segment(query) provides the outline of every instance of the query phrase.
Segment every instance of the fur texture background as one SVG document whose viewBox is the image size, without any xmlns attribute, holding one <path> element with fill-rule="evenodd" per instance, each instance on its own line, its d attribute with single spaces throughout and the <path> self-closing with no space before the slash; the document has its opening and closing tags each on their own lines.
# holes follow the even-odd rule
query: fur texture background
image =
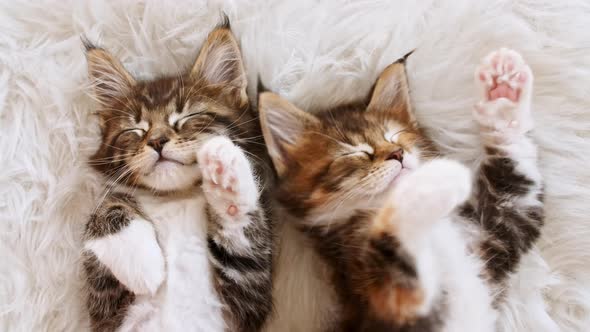
<svg viewBox="0 0 590 332">
<path fill-rule="evenodd" d="M 473 71 L 480 58 L 496 47 L 508 46 L 522 53 L 536 76 L 533 101 L 537 125 L 535 136 L 541 147 L 541 168 L 546 180 L 548 221 L 535 251 L 526 257 L 503 306 L 501 324 L 505 331 L 584 331 L 590 324 L 590 186 L 590 50 L 590 2 L 583 0 L 530 0 L 314 1 L 151 1 L 0 1 L 0 242 L 0 331 L 78 331 L 87 327 L 87 317 L 78 291 L 81 286 L 78 262 L 82 227 L 95 204 L 101 186 L 84 162 L 97 145 L 97 119 L 91 115 L 95 103 L 89 95 L 86 65 L 79 36 L 83 33 L 121 58 L 125 66 L 142 78 L 176 72 L 191 64 L 208 31 L 218 22 L 221 10 L 227 13 L 242 47 L 252 89 L 258 74 L 267 87 L 308 109 L 365 96 L 380 70 L 415 47 L 408 64 L 408 73 L 418 120 L 428 127 L 443 151 L 469 163 L 477 158 L 475 126 L 469 114 L 478 97 L 473 80 Z"/>
</svg>

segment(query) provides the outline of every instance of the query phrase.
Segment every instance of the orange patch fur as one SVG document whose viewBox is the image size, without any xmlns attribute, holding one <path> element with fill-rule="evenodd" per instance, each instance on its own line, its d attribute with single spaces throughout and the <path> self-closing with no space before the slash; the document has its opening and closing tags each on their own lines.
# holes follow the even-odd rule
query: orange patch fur
<svg viewBox="0 0 590 332">
<path fill-rule="evenodd" d="M 367 288 L 368 298 L 374 313 L 379 319 L 386 321 L 390 321 L 396 324 L 410 324 L 416 320 L 419 307 L 423 304 L 424 299 L 424 295 L 421 289 L 417 288 L 409 288 L 398 286 L 393 286 L 391 281 L 386 281 L 382 287 L 371 288 Z"/>
<path fill-rule="evenodd" d="M 417 319 L 417 310 L 424 301 L 423 291 L 417 287 L 417 272 L 413 256 L 408 253 L 397 238 L 395 219 L 395 207 L 390 204 L 387 178 L 383 174 L 391 164 L 392 154 L 401 148 L 405 152 L 418 152 L 417 158 L 434 154 L 432 145 L 417 125 L 412 111 L 403 62 L 398 62 L 387 67 L 377 81 L 370 100 L 343 105 L 311 114 L 302 111 L 273 93 L 262 93 L 259 103 L 263 134 L 279 177 L 277 200 L 293 215 L 301 219 L 301 229 L 313 239 L 318 251 L 333 268 L 333 285 L 342 300 L 342 329 L 356 331 L 363 326 L 386 326 L 398 328 Z M 312 216 L 333 216 L 334 210 L 344 210 L 352 215 L 339 215 L 339 220 L 314 220 Z M 355 193 L 385 183 L 377 193 L 355 197 Z M 394 141 L 385 136 L 393 132 L 399 134 Z M 381 320 L 374 325 L 371 320 Z"/>
</svg>

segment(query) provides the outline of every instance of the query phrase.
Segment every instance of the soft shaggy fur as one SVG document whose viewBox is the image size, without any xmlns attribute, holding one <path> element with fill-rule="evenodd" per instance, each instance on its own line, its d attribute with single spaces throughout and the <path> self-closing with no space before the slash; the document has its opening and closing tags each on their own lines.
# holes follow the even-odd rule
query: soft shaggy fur
<svg viewBox="0 0 590 332">
<path fill-rule="evenodd" d="M 88 113 L 95 103 L 88 95 L 86 65 L 79 39 L 81 32 L 111 49 L 134 74 L 150 78 L 161 73 L 174 73 L 190 64 L 208 31 L 219 21 L 219 12 L 225 10 L 241 43 L 252 88 L 258 74 L 269 88 L 308 109 L 364 96 L 381 69 L 413 48 L 417 48 L 407 66 L 416 115 L 445 153 L 468 162 L 479 158 L 476 126 L 469 114 L 476 99 L 471 71 L 481 57 L 501 45 L 521 51 L 536 75 L 534 102 L 537 141 L 540 146 L 541 171 L 546 182 L 547 219 L 543 234 L 535 249 L 525 258 L 519 273 L 511 279 L 506 303 L 501 308 L 500 321 L 504 331 L 584 331 L 590 324 L 590 244 L 588 171 L 590 143 L 590 71 L 589 4 L 582 0 L 553 0 L 371 1 L 311 1 L 146 1 L 141 3 L 113 1 L 48 1 L 31 3 L 4 0 L 0 5 L 0 166 L 0 330 L 25 330 L 79 331 L 89 326 L 82 299 L 79 261 L 81 230 L 102 186 L 82 165 L 96 148 L 97 119 Z M 283 252 L 295 259 L 303 259 L 309 252 Z M 302 300 L 293 299 L 293 309 Z"/>
<path fill-rule="evenodd" d="M 266 92 L 259 96 L 259 112 L 264 138 L 278 176 L 276 198 L 294 226 L 306 234 L 330 273 L 329 287 L 338 297 L 328 308 L 336 309 L 325 322 L 337 321 L 335 325 L 316 322 L 301 328 L 310 312 L 281 310 L 288 306 L 289 300 L 318 287 L 314 278 L 305 278 L 304 287 L 291 294 L 276 297 L 278 311 L 273 322 L 274 330 L 343 331 L 492 331 L 496 317 L 495 305 L 502 302 L 506 279 L 519 268 L 521 260 L 539 237 L 544 218 L 542 180 L 538 168 L 537 147 L 527 134 L 533 127 L 531 103 L 533 74 L 520 55 L 512 50 L 501 48 L 485 57 L 474 73 L 481 98 L 472 114 L 480 127 L 480 138 L 486 152 L 471 181 L 468 169 L 456 162 L 443 159 L 428 161 L 427 145 L 421 134 L 412 110 L 403 59 L 388 66 L 378 78 L 369 101 L 329 108 L 313 115 L 299 109 L 278 95 Z M 278 262 L 278 271 L 308 270 L 314 265 L 301 266 L 284 259 Z M 276 290 L 282 293 L 292 288 L 277 277 Z M 312 298 L 332 297 L 325 292 Z M 459 215 L 448 213 L 458 209 Z M 475 185 L 469 196 L 471 182 Z"/>
<path fill-rule="evenodd" d="M 90 165 L 104 176 L 105 188 L 85 227 L 82 257 L 86 283 L 87 306 L 93 331 L 153 331 L 166 330 L 223 331 L 259 331 L 272 309 L 272 250 L 274 238 L 266 204 L 259 202 L 266 198 L 264 169 L 268 167 L 257 120 L 249 104 L 246 91 L 247 83 L 239 47 L 226 20 L 209 34 L 192 67 L 176 75 L 139 82 L 107 51 L 84 40 L 89 73 L 98 105 L 96 110 L 101 130 L 100 146 L 90 160 Z"/>
</svg>

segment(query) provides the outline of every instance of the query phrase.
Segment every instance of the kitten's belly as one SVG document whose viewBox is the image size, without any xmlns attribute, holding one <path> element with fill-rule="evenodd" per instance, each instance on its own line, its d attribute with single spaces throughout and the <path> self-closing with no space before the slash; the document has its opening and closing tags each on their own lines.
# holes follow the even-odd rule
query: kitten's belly
<svg viewBox="0 0 590 332">
<path fill-rule="evenodd" d="M 281 227 L 277 227 L 280 240 L 279 254 L 276 259 L 273 283 L 273 295 L 275 311 L 263 329 L 266 332 L 318 332 L 331 330 L 339 316 L 339 308 L 334 291 L 331 285 L 328 268 L 317 254 L 305 236 L 295 229 L 287 220 Z"/>
<path fill-rule="evenodd" d="M 140 205 L 146 214 L 155 224 L 159 243 L 163 251 L 166 263 L 167 278 L 155 296 L 137 297 L 127 315 L 122 330 L 128 325 L 132 330 L 149 331 L 223 331 L 224 325 L 219 298 L 213 286 L 206 241 L 207 220 L 205 212 L 205 201 L 202 193 L 191 197 L 170 199 L 164 198 L 138 197 Z"/>
<path fill-rule="evenodd" d="M 340 315 L 338 302 L 330 281 L 328 270 L 309 243 L 306 237 L 295 229 L 286 221 L 279 231 L 281 242 L 276 264 L 273 295 L 275 303 L 275 313 L 265 326 L 264 332 L 321 332 L 335 329 Z M 444 323 L 442 331 L 448 332 L 493 331 L 496 312 L 492 307 L 490 294 L 483 281 L 477 276 L 481 268 L 475 257 L 466 254 L 465 249 L 466 234 L 461 233 L 461 228 L 447 221 L 441 221 L 433 231 L 433 238 L 431 244 L 436 254 L 436 268 L 432 271 L 438 280 L 437 285 L 448 292 L 447 303 L 448 307 L 443 317 Z M 442 291 L 437 288 L 434 292 Z"/>
</svg>

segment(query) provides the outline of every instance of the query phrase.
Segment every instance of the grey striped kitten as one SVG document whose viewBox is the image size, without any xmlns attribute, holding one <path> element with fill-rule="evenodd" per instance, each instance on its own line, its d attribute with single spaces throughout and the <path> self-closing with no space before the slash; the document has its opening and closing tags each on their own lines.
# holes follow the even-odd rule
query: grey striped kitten
<svg viewBox="0 0 590 332">
<path fill-rule="evenodd" d="M 106 51 L 85 42 L 89 73 L 94 83 L 102 136 L 100 147 L 91 159 L 92 166 L 106 177 L 107 189 L 87 224 L 84 239 L 83 266 L 86 273 L 87 304 L 93 331 L 258 331 L 271 310 L 272 227 L 265 210 L 262 171 L 266 158 L 261 146 L 258 122 L 251 111 L 246 93 L 246 80 L 239 47 L 226 23 L 210 33 L 191 70 L 182 75 L 138 82 Z"/>
<path fill-rule="evenodd" d="M 537 164 L 537 148 L 528 134 L 533 128 L 531 104 L 533 74 L 518 52 L 501 48 L 487 56 L 476 71 L 477 84 L 481 89 L 481 98 L 472 115 L 479 125 L 484 154 L 473 181 L 470 170 L 455 161 L 433 158 L 435 152 L 431 142 L 424 135 L 413 114 L 403 59 L 388 66 L 378 79 L 369 100 L 332 108 L 312 114 L 299 109 L 277 95 L 268 92 L 260 95 L 259 106 L 263 133 L 278 176 L 277 197 L 290 224 L 285 233 L 295 237 L 289 226 L 298 229 L 305 238 L 300 241 L 284 241 L 276 269 L 277 313 L 270 324 L 275 330 L 318 331 L 446 331 L 450 332 L 495 331 L 496 305 L 509 275 L 517 269 L 522 255 L 528 251 L 540 235 L 544 214 L 542 179 Z M 314 246 L 315 252 L 305 251 L 304 240 Z M 297 298 L 301 304 L 296 307 L 289 303 Z"/>
</svg>

